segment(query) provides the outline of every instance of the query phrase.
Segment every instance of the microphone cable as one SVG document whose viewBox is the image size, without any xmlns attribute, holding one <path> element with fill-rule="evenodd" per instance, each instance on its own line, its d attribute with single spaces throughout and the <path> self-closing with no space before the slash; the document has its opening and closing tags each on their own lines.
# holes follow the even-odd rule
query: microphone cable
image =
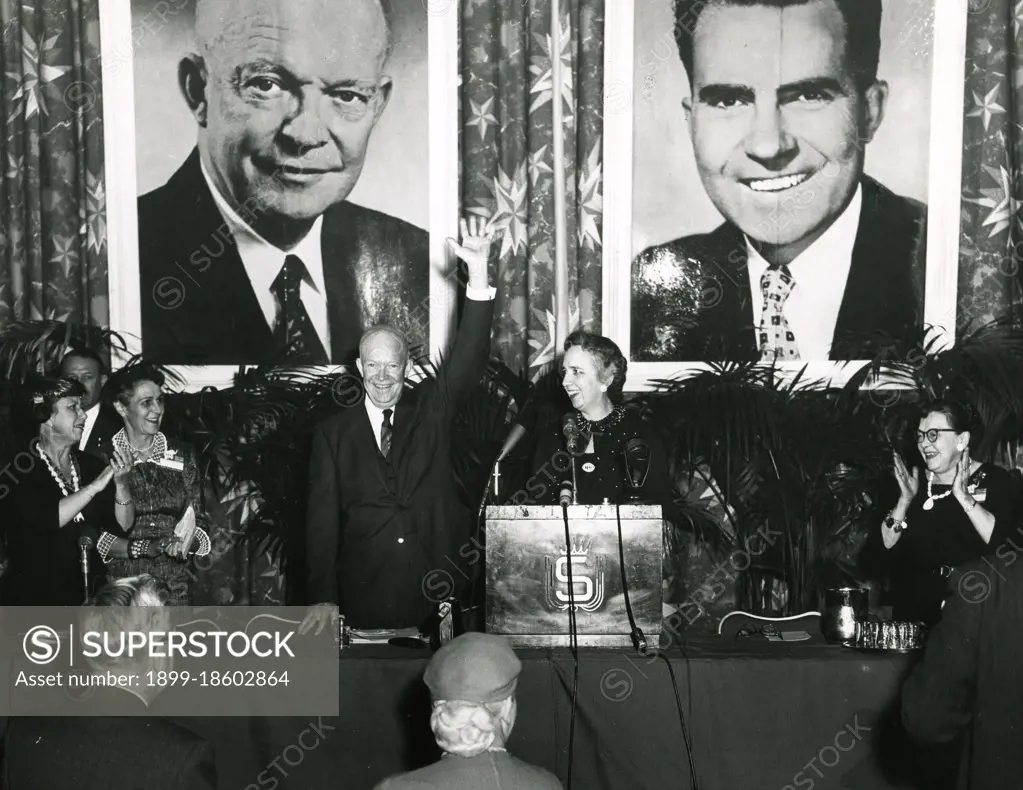
<svg viewBox="0 0 1023 790">
<path fill-rule="evenodd" d="M 651 652 L 642 630 L 638 627 L 634 617 L 628 588 L 624 550 L 624 543 L 620 510 L 621 504 L 619 500 L 616 504 L 616 512 L 620 569 L 623 592 L 633 645 L 639 654 L 645 657 Z M 674 694 L 689 765 L 692 789 L 698 790 L 698 780 L 693 753 L 691 740 L 685 720 L 684 711 L 674 671 L 669 658 L 660 650 L 659 646 L 653 650 L 655 657 L 663 660 L 668 670 Z M 688 657 L 683 648 L 683 653 L 688 669 Z M 662 531 L 663 529 L 663 513 L 662 515 Z"/>
<path fill-rule="evenodd" d="M 626 566 L 624 554 L 624 543 L 620 510 L 621 504 L 619 500 L 616 504 L 616 513 L 621 582 L 630 629 L 630 636 L 633 646 L 640 654 L 646 656 L 648 649 L 646 639 L 642 631 L 636 623 L 631 603 L 631 598 L 629 593 L 626 572 Z"/>
<path fill-rule="evenodd" d="M 676 677 L 670 660 L 663 652 L 657 651 L 657 657 L 664 661 L 670 677 L 676 702 L 684 744 L 686 748 L 690 772 L 692 790 L 698 790 L 699 786 L 697 773 L 694 759 L 691 739 L 686 725 L 683 707 L 678 688 Z M 688 656 L 683 649 L 683 655 L 686 662 L 688 675 Z"/>
<path fill-rule="evenodd" d="M 578 635 L 574 599 L 574 582 L 572 570 L 570 532 L 567 505 L 562 505 L 562 510 L 566 544 L 566 568 L 568 580 L 569 600 L 569 625 L 571 649 L 574 661 L 572 695 L 569 738 L 567 783 L 566 790 L 572 790 L 572 775 L 574 755 L 574 741 L 577 712 L 579 677 Z M 572 463 L 574 468 L 575 459 L 573 458 Z"/>
</svg>

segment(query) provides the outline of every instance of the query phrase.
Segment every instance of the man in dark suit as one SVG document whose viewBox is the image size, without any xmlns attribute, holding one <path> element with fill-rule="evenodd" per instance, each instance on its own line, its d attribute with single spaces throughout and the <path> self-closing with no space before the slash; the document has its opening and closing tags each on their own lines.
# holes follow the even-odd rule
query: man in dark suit
<svg viewBox="0 0 1023 790">
<path fill-rule="evenodd" d="M 101 401 L 101 392 L 108 378 L 106 364 L 96 351 L 86 348 L 72 348 L 63 357 L 60 368 L 61 377 L 78 381 L 83 387 L 86 393 L 81 402 L 81 406 L 86 415 L 86 426 L 79 444 L 81 451 L 108 462 L 112 454 L 112 437 L 123 427 L 123 423 L 113 408 Z"/>
<path fill-rule="evenodd" d="M 56 716 L 27 716 L 11 719 L 4 742 L 3 789 L 8 790 L 79 790 L 92 787 L 107 790 L 214 790 L 217 781 L 212 746 L 199 736 L 173 722 L 152 716 L 153 704 L 163 687 L 126 683 L 122 685 L 92 686 L 81 700 L 67 700 Z M 126 631 L 166 630 L 171 620 L 162 606 L 169 594 L 165 584 L 148 575 L 121 579 L 99 590 L 91 607 L 82 611 L 82 629 L 100 632 L 112 644 L 117 644 L 116 636 Z M 137 654 L 135 658 L 101 656 L 87 659 L 96 673 L 143 677 L 149 672 L 170 669 L 160 660 Z M 69 716 L 68 705 L 83 707 Z"/>
<path fill-rule="evenodd" d="M 902 721 L 910 736 L 925 744 L 948 747 L 965 734 L 970 734 L 967 786 L 973 790 L 993 790 L 1016 784 L 1023 775 L 1023 753 L 1018 746 L 1023 724 L 1023 563 L 1019 563 L 1015 545 L 1010 541 L 991 557 L 964 565 L 952 576 L 950 588 L 955 591 L 946 601 L 940 622 L 929 636 L 922 660 L 914 667 L 902 689 Z"/>
<path fill-rule="evenodd" d="M 697 166 L 706 192 L 726 222 L 710 233 L 681 238 L 644 250 L 633 263 L 632 341 L 635 359 L 645 361 L 868 359 L 885 348 L 885 333 L 897 340 L 911 338 L 923 326 L 925 206 L 895 194 L 863 174 L 865 150 L 883 120 L 889 86 L 877 78 L 880 43 L 881 0 L 680 0 L 676 5 L 676 42 L 690 81 L 691 95 L 685 102 Z"/>
<path fill-rule="evenodd" d="M 351 361 L 363 330 L 384 321 L 406 333 L 415 345 L 427 344 L 429 278 L 428 233 L 396 218 L 346 202 L 360 175 L 371 133 L 388 102 L 392 81 L 382 71 L 390 50 L 390 27 L 380 0 L 199 0 L 196 11 L 197 53 L 184 59 L 179 66 L 179 84 L 198 125 L 198 147 L 164 186 L 140 198 L 138 205 L 143 352 L 155 361 L 185 364 L 291 363 L 316 364 Z"/>
<path fill-rule="evenodd" d="M 459 402 L 481 378 L 488 357 L 495 290 L 489 286 L 487 267 L 492 234 L 478 221 L 462 222 L 463 246 L 451 245 L 468 268 L 465 308 L 453 349 L 435 377 L 405 394 L 404 383 L 413 368 L 404 336 L 389 326 L 371 328 L 360 341 L 358 367 L 363 377 L 364 399 L 318 426 L 313 438 L 307 518 L 307 585 L 312 605 L 300 631 L 328 626 L 339 608 L 348 625 L 360 629 L 405 629 L 423 626 L 438 602 L 430 600 L 424 587 L 432 569 L 446 569 L 460 560 L 459 547 L 468 539 L 471 517 L 458 500 L 450 459 L 451 423 Z"/>
</svg>

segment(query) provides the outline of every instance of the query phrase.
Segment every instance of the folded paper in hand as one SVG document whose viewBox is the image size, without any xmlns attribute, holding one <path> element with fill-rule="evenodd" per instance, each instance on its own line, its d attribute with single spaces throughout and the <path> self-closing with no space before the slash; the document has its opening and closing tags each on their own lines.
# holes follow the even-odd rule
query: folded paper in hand
<svg viewBox="0 0 1023 790">
<path fill-rule="evenodd" d="M 351 640 L 352 644 L 380 644 L 387 643 L 390 639 L 402 637 L 409 638 L 423 638 L 418 628 L 406 628 L 402 629 L 355 630 L 351 630 Z"/>
<path fill-rule="evenodd" d="M 177 524 L 174 531 L 175 538 L 180 541 L 184 549 L 187 550 L 191 547 L 194 539 L 197 526 L 193 507 L 190 504 L 183 517 Z"/>
</svg>

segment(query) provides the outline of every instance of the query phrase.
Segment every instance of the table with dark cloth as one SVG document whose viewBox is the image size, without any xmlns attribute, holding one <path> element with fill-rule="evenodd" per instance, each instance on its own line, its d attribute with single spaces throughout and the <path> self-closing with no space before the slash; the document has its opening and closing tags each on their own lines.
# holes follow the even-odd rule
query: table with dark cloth
<svg viewBox="0 0 1023 790">
<path fill-rule="evenodd" d="M 923 751 L 909 745 L 898 724 L 898 689 L 913 659 L 906 655 L 863 653 L 819 642 L 779 643 L 720 637 L 691 641 L 685 649 L 668 652 L 691 741 L 699 785 L 704 790 L 844 788 L 851 790 L 940 786 L 929 774 L 958 760 L 953 749 Z M 220 787 L 241 790 L 338 787 L 347 790 L 369 790 L 383 777 L 433 761 L 437 757 L 428 725 L 429 701 L 421 677 L 430 653 L 396 647 L 362 646 L 348 651 L 340 661 L 341 714 L 337 719 L 295 718 L 181 720 L 215 742 Z M 689 768 L 673 687 L 665 661 L 647 659 L 622 651 L 581 649 L 572 788 L 579 790 L 659 790 L 691 787 Z M 518 688 L 518 719 L 508 747 L 519 758 L 554 771 L 566 784 L 573 664 L 570 650 L 519 650 L 524 665 Z"/>
</svg>

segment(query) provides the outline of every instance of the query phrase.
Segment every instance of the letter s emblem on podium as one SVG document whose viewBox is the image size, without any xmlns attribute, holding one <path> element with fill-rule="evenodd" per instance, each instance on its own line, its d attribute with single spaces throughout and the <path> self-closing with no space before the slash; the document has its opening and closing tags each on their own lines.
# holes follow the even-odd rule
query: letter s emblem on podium
<svg viewBox="0 0 1023 790">
<path fill-rule="evenodd" d="M 591 558 L 586 554 L 571 554 L 571 576 L 574 589 L 572 596 L 576 608 L 591 612 L 599 609 L 604 601 L 604 564 L 602 556 L 593 557 L 594 563 L 590 564 Z M 546 558 L 547 571 L 546 598 L 549 609 L 567 610 L 570 604 L 569 587 L 568 557 L 564 555 Z"/>
</svg>

